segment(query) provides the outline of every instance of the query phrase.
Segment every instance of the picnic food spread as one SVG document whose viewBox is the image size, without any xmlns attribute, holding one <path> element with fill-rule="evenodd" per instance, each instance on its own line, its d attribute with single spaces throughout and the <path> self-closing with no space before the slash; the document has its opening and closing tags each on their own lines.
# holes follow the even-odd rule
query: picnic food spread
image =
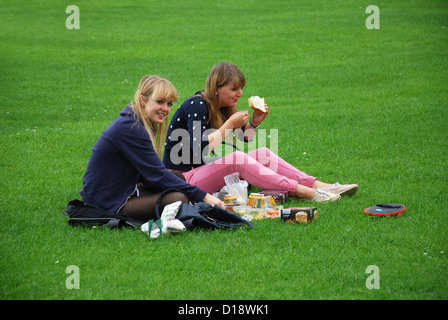
<svg viewBox="0 0 448 320">
<path fill-rule="evenodd" d="M 285 202 L 283 196 L 287 191 L 281 191 L 269 190 L 269 192 L 251 193 L 247 200 L 247 204 L 237 201 L 235 195 L 225 195 L 225 207 L 229 210 L 239 214 L 248 220 L 257 220 L 265 218 L 281 218 L 281 221 L 284 221 L 292 223 L 305 224 L 311 223 L 317 219 L 317 207 L 299 207 L 283 208 L 283 206 L 278 204 Z M 277 196 L 280 195 L 278 202 L 274 200 L 273 195 L 264 195 L 267 193 L 272 193 Z"/>
</svg>

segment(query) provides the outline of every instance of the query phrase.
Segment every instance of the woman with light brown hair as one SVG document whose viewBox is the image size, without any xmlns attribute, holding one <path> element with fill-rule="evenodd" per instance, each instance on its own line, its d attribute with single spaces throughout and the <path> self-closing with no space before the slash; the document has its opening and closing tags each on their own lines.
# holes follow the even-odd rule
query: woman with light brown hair
<svg viewBox="0 0 448 320">
<path fill-rule="evenodd" d="M 83 180 L 83 186 L 81 193 L 84 202 L 110 212 L 116 212 L 136 220 L 145 221 L 156 218 L 155 205 L 160 193 L 169 188 L 178 188 L 187 194 L 191 200 L 208 202 L 212 206 L 217 205 L 225 207 L 220 200 L 197 187 L 190 184 L 180 177 L 165 168 L 161 160 L 169 114 L 173 103 L 178 99 L 177 91 L 171 82 L 158 76 L 151 75 L 143 77 L 134 96 L 134 100 L 121 111 L 118 117 L 105 129 L 92 149 L 92 153 Z M 167 205 L 176 201 L 188 202 L 187 196 L 180 192 L 173 192 L 163 197 L 160 204 L 161 211 Z"/>
<path fill-rule="evenodd" d="M 240 177 L 252 185 L 262 189 L 271 189 L 288 191 L 290 195 L 306 200 L 319 202 L 338 201 L 342 195 L 353 195 L 358 189 L 357 184 L 345 185 L 324 183 L 309 175 L 295 168 L 267 148 L 262 148 L 246 153 L 239 151 L 234 152 L 211 163 L 206 163 L 205 157 L 224 141 L 230 133 L 234 133 L 246 142 L 252 140 L 258 128 L 268 115 L 270 109 L 265 104 L 265 112 L 255 108 L 251 117 L 247 110 L 237 111 L 236 106 L 246 82 L 244 75 L 237 66 L 226 62 L 213 66 L 206 81 L 205 90 L 196 92 L 196 94 L 185 101 L 174 114 L 168 129 L 163 160 L 165 167 L 182 171 L 186 181 L 211 193 L 219 191 L 225 184 L 224 177 L 237 171 Z M 178 141 L 184 131 L 190 136 L 186 147 L 184 140 Z"/>
</svg>

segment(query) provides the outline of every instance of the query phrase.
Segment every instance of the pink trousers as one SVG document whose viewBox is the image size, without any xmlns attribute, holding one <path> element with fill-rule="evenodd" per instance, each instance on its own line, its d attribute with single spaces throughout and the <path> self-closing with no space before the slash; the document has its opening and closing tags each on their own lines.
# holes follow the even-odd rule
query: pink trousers
<svg viewBox="0 0 448 320">
<path fill-rule="evenodd" d="M 288 191 L 291 196 L 295 196 L 295 190 L 298 184 L 300 184 L 311 188 L 316 178 L 309 175 L 297 169 L 279 157 L 267 148 L 262 148 L 246 153 L 239 151 L 234 152 L 224 157 L 213 162 L 191 170 L 183 174 L 189 184 L 195 185 L 208 192 L 213 193 L 219 191 L 225 184 L 224 177 L 238 171 L 240 179 L 245 180 L 250 184 L 256 187 L 263 189 L 279 190 Z"/>
</svg>

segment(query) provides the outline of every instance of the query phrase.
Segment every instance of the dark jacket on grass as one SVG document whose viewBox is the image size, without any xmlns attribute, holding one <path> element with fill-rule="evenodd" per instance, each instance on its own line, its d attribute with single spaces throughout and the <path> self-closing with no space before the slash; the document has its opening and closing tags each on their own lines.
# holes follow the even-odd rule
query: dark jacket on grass
<svg viewBox="0 0 448 320">
<path fill-rule="evenodd" d="M 187 183 L 166 169 L 157 154 L 151 142 L 149 135 L 141 122 L 136 120 L 129 104 L 125 109 L 120 112 L 120 116 L 107 127 L 93 147 L 92 151 L 83 180 L 83 187 L 80 193 L 83 201 L 90 205 L 94 205 L 111 212 L 118 212 L 126 203 L 129 197 L 135 192 L 137 183 L 142 182 L 155 193 L 159 193 L 166 189 L 176 187 L 186 192 L 193 201 L 202 201 L 207 192 Z"/>
</svg>

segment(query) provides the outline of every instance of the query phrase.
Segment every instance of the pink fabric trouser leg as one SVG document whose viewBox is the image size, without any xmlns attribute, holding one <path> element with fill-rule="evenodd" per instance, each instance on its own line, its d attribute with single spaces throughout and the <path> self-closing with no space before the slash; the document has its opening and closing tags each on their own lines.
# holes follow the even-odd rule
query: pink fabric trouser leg
<svg viewBox="0 0 448 320">
<path fill-rule="evenodd" d="M 295 168 L 266 148 L 262 148 L 246 153 L 237 151 L 211 163 L 202 166 L 183 173 L 188 183 L 195 185 L 210 193 L 219 191 L 225 184 L 224 177 L 238 171 L 240 179 L 246 180 L 250 184 L 259 188 L 264 189 L 284 190 L 289 192 L 291 196 L 295 196 L 295 190 L 298 183 L 311 188 L 316 178 L 309 175 Z"/>
</svg>

